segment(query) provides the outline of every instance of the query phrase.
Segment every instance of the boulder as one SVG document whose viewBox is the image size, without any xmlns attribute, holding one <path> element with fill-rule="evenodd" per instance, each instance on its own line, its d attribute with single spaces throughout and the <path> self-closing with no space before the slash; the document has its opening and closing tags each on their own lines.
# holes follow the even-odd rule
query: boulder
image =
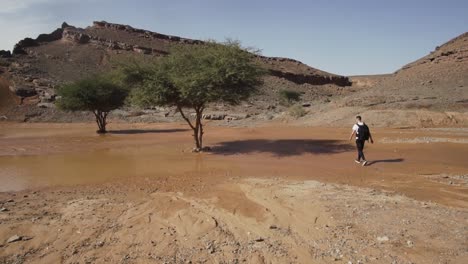
<svg viewBox="0 0 468 264">
<path fill-rule="evenodd" d="M 55 108 L 55 104 L 51 103 L 42 103 L 42 102 L 36 105 L 40 108 Z"/>
<path fill-rule="evenodd" d="M 250 117 L 250 115 L 248 114 L 230 114 L 225 117 L 225 119 L 229 121 L 236 120 L 240 120 L 245 119 Z"/>
<path fill-rule="evenodd" d="M 210 120 L 222 120 L 227 116 L 224 114 L 208 113 L 203 115 L 203 119 Z"/>
<path fill-rule="evenodd" d="M 79 44 L 83 44 L 88 43 L 91 39 L 91 37 L 80 30 L 73 28 L 69 27 L 63 30 L 63 38 L 74 42 Z"/>
<path fill-rule="evenodd" d="M 17 235 L 14 235 L 12 236 L 5 242 L 10 243 L 11 243 L 19 241 L 23 240 L 22 239 L 22 237 Z"/>
<path fill-rule="evenodd" d="M 138 46 L 134 46 L 133 49 L 133 51 L 141 54 L 149 54 L 153 51 L 152 50 L 151 48 L 142 47 Z"/>
<path fill-rule="evenodd" d="M 46 79 L 33 79 L 32 82 L 36 87 L 51 87 L 51 81 Z"/>
<path fill-rule="evenodd" d="M 57 95 L 53 94 L 52 94 L 48 92 L 44 92 L 40 97 L 41 103 L 49 103 L 55 101 L 55 96 Z"/>
<path fill-rule="evenodd" d="M 26 86 L 11 86 L 8 88 L 18 96 L 21 97 L 29 97 L 37 95 L 37 93 L 34 87 Z"/>
</svg>

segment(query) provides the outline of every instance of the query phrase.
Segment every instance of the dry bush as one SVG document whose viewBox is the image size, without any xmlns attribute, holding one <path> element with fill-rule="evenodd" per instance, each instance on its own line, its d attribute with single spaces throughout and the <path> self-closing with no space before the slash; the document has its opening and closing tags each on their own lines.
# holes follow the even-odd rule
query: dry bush
<svg viewBox="0 0 468 264">
<path fill-rule="evenodd" d="M 307 111 L 300 105 L 297 104 L 292 106 L 288 109 L 288 114 L 293 117 L 295 118 L 299 118 L 305 116 L 307 113 Z"/>
</svg>

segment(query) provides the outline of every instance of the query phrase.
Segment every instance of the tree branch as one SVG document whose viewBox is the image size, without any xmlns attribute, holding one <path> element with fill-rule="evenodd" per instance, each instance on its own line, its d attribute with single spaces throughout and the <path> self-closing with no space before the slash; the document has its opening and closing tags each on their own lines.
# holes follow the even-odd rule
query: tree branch
<svg viewBox="0 0 468 264">
<path fill-rule="evenodd" d="M 177 105 L 177 109 L 183 118 L 189 125 L 193 130 L 195 130 L 195 126 L 193 125 L 189 119 L 189 118 L 186 117 L 180 105 Z"/>
</svg>

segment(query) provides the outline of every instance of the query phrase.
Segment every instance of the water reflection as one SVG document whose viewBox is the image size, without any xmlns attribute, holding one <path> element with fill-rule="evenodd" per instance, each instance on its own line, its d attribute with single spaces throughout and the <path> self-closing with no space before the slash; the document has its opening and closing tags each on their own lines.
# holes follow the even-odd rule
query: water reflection
<svg viewBox="0 0 468 264">
<path fill-rule="evenodd" d="M 0 156 L 0 191 L 15 191 L 35 187 L 69 185 L 88 183 L 97 183 L 124 177 L 133 177 L 142 176 L 157 177 L 161 176 L 165 177 L 182 174 L 199 175 L 208 171 L 217 170 L 218 165 L 225 166 L 218 163 L 207 163 L 205 155 L 194 155 L 190 153 L 171 152 L 164 148 L 148 147 L 112 149 L 103 149 L 90 152 L 66 153 L 47 155 L 17 156 Z"/>
</svg>

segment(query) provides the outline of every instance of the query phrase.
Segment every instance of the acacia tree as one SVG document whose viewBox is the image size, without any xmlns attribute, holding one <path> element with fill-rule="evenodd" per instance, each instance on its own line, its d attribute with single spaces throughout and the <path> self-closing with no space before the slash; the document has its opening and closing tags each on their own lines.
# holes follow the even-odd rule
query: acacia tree
<svg viewBox="0 0 468 264">
<path fill-rule="evenodd" d="M 101 134 L 106 133 L 107 117 L 110 111 L 118 108 L 124 105 L 125 100 L 128 94 L 128 90 L 123 88 L 119 83 L 113 80 L 110 76 L 97 75 L 92 77 L 87 78 L 59 87 L 58 94 L 61 98 L 57 102 L 58 107 L 64 110 L 73 111 L 89 111 L 93 112 L 98 128 L 97 133 Z"/>
<path fill-rule="evenodd" d="M 210 42 L 200 45 L 180 46 L 173 49 L 170 54 L 151 67 L 151 70 L 143 70 L 137 68 L 127 71 L 134 81 L 136 76 L 143 76 L 141 85 L 132 92 L 131 101 L 141 106 L 161 105 L 166 106 L 174 106 L 193 131 L 193 135 L 195 142 L 195 150 L 199 151 L 203 149 L 204 126 L 202 121 L 203 113 L 209 103 L 218 102 L 225 102 L 231 104 L 237 104 L 251 95 L 261 83 L 261 77 L 264 73 L 264 69 L 259 66 L 255 61 L 254 53 L 246 51 L 236 42 L 217 43 Z M 192 109 L 195 113 L 194 118 L 186 114 L 186 109 Z"/>
</svg>

